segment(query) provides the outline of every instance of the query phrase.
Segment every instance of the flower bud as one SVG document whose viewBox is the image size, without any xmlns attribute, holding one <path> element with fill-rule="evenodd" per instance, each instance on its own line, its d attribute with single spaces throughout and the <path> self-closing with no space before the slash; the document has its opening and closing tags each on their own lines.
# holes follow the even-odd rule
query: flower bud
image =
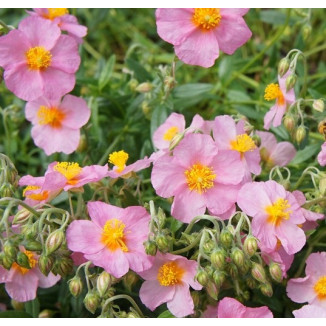
<svg viewBox="0 0 326 326">
<path fill-rule="evenodd" d="M 247 236 L 244 242 L 243 248 L 245 253 L 250 257 L 252 257 L 256 252 L 258 247 L 256 238 L 252 236 Z"/>
<path fill-rule="evenodd" d="M 157 247 L 155 242 L 153 241 L 147 240 L 149 241 L 144 242 L 145 251 L 147 255 L 155 256 L 157 251 Z"/>
<path fill-rule="evenodd" d="M 0 197 L 11 197 L 14 193 L 15 189 L 14 188 L 10 183 L 7 182 L 3 183 L 0 187 Z"/>
<path fill-rule="evenodd" d="M 259 264 L 257 263 L 253 263 L 251 271 L 251 274 L 255 280 L 256 279 L 258 282 L 265 283 L 266 281 L 266 276 L 264 268 Z"/>
<path fill-rule="evenodd" d="M 250 298 L 250 292 L 249 291 L 245 291 L 242 293 L 243 297 L 243 298 L 245 302 L 249 300 Z"/>
<path fill-rule="evenodd" d="M 19 311 L 23 311 L 25 309 L 25 305 L 24 302 L 20 302 L 12 299 L 11 302 L 11 304 L 14 309 L 14 310 Z"/>
<path fill-rule="evenodd" d="M 146 118 L 150 118 L 151 108 L 148 101 L 143 101 L 141 105 L 141 108 Z"/>
<path fill-rule="evenodd" d="M 14 260 L 9 257 L 5 255 L 2 258 L 2 265 L 5 269 L 10 270 L 11 267 L 14 261 Z"/>
<path fill-rule="evenodd" d="M 283 77 L 288 70 L 290 65 L 290 62 L 288 58 L 284 58 L 280 60 L 278 67 L 278 73 L 280 77 Z"/>
<path fill-rule="evenodd" d="M 137 92 L 143 93 L 147 93 L 151 91 L 153 87 L 153 85 L 151 83 L 147 82 L 143 83 L 142 83 L 138 85 L 135 89 Z"/>
<path fill-rule="evenodd" d="M 193 300 L 194 304 L 194 307 L 198 307 L 201 303 L 201 296 L 199 292 L 197 291 L 193 291 L 192 293 L 191 291 L 191 296 Z"/>
<path fill-rule="evenodd" d="M 318 130 L 320 134 L 326 137 L 326 119 L 325 119 L 321 121 L 320 121 L 318 125 Z"/>
<path fill-rule="evenodd" d="M 210 254 L 214 248 L 215 248 L 216 244 L 214 240 L 209 240 L 205 242 L 203 246 L 203 250 L 205 254 Z"/>
<path fill-rule="evenodd" d="M 172 151 L 180 142 L 184 137 L 184 133 L 177 133 L 172 139 L 169 146 L 169 150 Z"/>
<path fill-rule="evenodd" d="M 283 278 L 282 269 L 281 271 L 280 265 L 274 262 L 272 262 L 269 266 L 269 272 L 273 280 L 274 280 L 279 283 L 282 282 Z"/>
<path fill-rule="evenodd" d="M 60 229 L 53 231 L 48 237 L 45 244 L 46 254 L 49 255 L 55 251 L 60 247 L 63 242 L 65 237 L 64 232 Z"/>
<path fill-rule="evenodd" d="M 273 291 L 272 287 L 269 283 L 265 283 L 260 286 L 260 290 L 265 296 L 272 297 L 273 293 Z"/>
<path fill-rule="evenodd" d="M 139 83 L 136 79 L 132 78 L 128 83 L 129 88 L 133 91 L 135 91 L 135 90 Z"/>
<path fill-rule="evenodd" d="M 238 278 L 238 269 L 235 264 L 231 263 L 230 262 L 227 266 L 227 270 L 229 274 L 231 277 L 231 278 L 235 279 Z"/>
<path fill-rule="evenodd" d="M 32 251 L 41 251 L 42 249 L 42 244 L 40 242 L 33 240 L 26 240 L 24 244 L 24 246 L 27 250 Z"/>
<path fill-rule="evenodd" d="M 243 265 L 239 267 L 239 269 L 240 273 L 244 275 L 248 273 L 251 267 L 251 261 L 245 260 Z"/>
<path fill-rule="evenodd" d="M 298 144 L 299 144 L 304 140 L 306 136 L 306 132 L 305 127 L 301 125 L 302 126 L 299 126 L 295 132 L 295 139 Z"/>
<path fill-rule="evenodd" d="M 287 77 L 286 80 L 286 92 L 287 92 L 294 87 L 297 80 L 297 78 L 296 74 L 293 73 Z"/>
<path fill-rule="evenodd" d="M 197 282 L 203 286 L 206 286 L 208 282 L 209 278 L 207 272 L 204 270 L 202 269 L 198 271 L 195 277 L 195 280 L 197 280 Z"/>
<path fill-rule="evenodd" d="M 3 248 L 4 254 L 9 258 L 14 260 L 15 259 L 18 252 L 18 250 L 13 244 L 11 241 L 6 241 Z"/>
<path fill-rule="evenodd" d="M 133 310 L 134 311 L 132 311 L 127 314 L 127 318 L 141 318 L 137 312 Z"/>
<path fill-rule="evenodd" d="M 322 197 L 323 196 L 326 194 L 326 177 L 322 177 L 319 181 L 319 191 Z"/>
<path fill-rule="evenodd" d="M 305 40 L 306 41 L 309 37 L 311 34 L 312 28 L 310 24 L 305 24 L 302 28 L 302 34 L 303 40 Z"/>
<path fill-rule="evenodd" d="M 13 224 L 22 224 L 28 221 L 29 219 L 32 215 L 27 209 L 23 208 L 16 213 L 16 214 L 13 220 Z"/>
<path fill-rule="evenodd" d="M 31 268 L 28 257 L 26 254 L 20 251 L 17 254 L 16 260 L 17 264 L 21 266 L 22 267 L 29 269 L 31 269 Z"/>
<path fill-rule="evenodd" d="M 223 229 L 220 235 L 220 242 L 227 248 L 231 247 L 231 246 L 233 242 L 233 236 L 229 231 L 224 229 L 224 231 Z"/>
<path fill-rule="evenodd" d="M 48 276 L 48 275 L 52 269 L 54 262 L 54 261 L 53 257 L 44 255 L 43 254 L 39 257 L 38 262 L 38 266 L 41 272 L 46 276 Z"/>
<path fill-rule="evenodd" d="M 47 309 L 42 310 L 39 314 L 38 317 L 39 318 L 50 318 L 54 316 L 55 312 L 55 311 Z"/>
<path fill-rule="evenodd" d="M 218 290 L 216 286 L 213 282 L 210 281 L 206 286 L 206 289 L 209 296 L 215 300 L 219 299 L 218 298 L 219 291 Z"/>
<path fill-rule="evenodd" d="M 225 280 L 225 273 L 217 270 L 215 271 L 214 271 L 213 275 L 213 279 L 217 287 L 219 288 L 221 287 Z"/>
<path fill-rule="evenodd" d="M 251 137 L 257 147 L 260 147 L 261 143 L 261 137 L 259 135 L 255 134 L 252 136 Z"/>
<path fill-rule="evenodd" d="M 89 311 L 93 314 L 94 314 L 99 305 L 100 301 L 100 299 L 98 295 L 95 291 L 91 291 L 93 292 L 88 292 L 83 301 L 86 308 Z"/>
<path fill-rule="evenodd" d="M 226 255 L 227 255 L 224 249 L 217 249 L 213 251 L 210 257 L 212 266 L 215 268 L 222 270 L 225 266 L 226 259 Z"/>
<path fill-rule="evenodd" d="M 160 227 L 163 228 L 165 224 L 166 218 L 166 216 L 164 212 L 160 206 L 158 209 L 157 216 L 158 222 Z"/>
<path fill-rule="evenodd" d="M 139 279 L 137 275 L 133 271 L 129 271 L 124 277 L 123 279 L 123 283 L 126 288 L 130 293 L 132 289 L 132 288 L 137 282 Z"/>
<path fill-rule="evenodd" d="M 245 257 L 243 251 L 241 249 L 237 248 L 233 248 L 230 256 L 232 260 L 238 268 L 243 266 L 245 261 Z"/>
<path fill-rule="evenodd" d="M 251 289 L 255 289 L 257 287 L 257 283 L 256 282 L 253 278 L 250 277 L 246 279 L 246 285 Z"/>
<path fill-rule="evenodd" d="M 83 287 L 82 281 L 81 280 L 79 276 L 74 276 L 69 282 L 69 289 L 72 295 L 75 297 L 79 296 L 82 291 Z"/>
<path fill-rule="evenodd" d="M 315 99 L 312 105 L 313 109 L 319 112 L 323 112 L 324 110 L 324 101 L 321 99 L 317 99 L 316 101 Z"/>
<path fill-rule="evenodd" d="M 161 234 L 157 236 L 155 240 L 158 248 L 162 253 L 163 251 L 163 253 L 168 251 L 169 249 L 169 244 L 167 238 L 162 234 Z"/>
<path fill-rule="evenodd" d="M 54 266 L 53 271 L 55 274 L 59 274 L 60 276 L 64 277 L 72 273 L 74 264 L 73 263 L 72 259 L 68 257 L 60 257 L 62 258 L 57 258 L 55 263 Z"/>
<path fill-rule="evenodd" d="M 296 123 L 294 118 L 292 114 L 290 113 L 286 113 L 283 120 L 283 123 L 288 132 L 290 132 L 294 130 Z"/>
</svg>

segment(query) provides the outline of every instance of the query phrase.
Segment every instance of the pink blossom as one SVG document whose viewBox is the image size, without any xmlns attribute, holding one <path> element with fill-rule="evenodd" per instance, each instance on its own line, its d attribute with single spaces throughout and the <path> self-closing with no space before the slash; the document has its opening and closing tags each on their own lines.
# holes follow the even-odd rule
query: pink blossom
<svg viewBox="0 0 326 326">
<path fill-rule="evenodd" d="M 189 286 L 196 290 L 201 290 L 202 286 L 196 281 L 194 279 L 197 269 L 197 261 L 189 260 L 184 257 L 170 254 L 162 254 L 158 252 L 151 268 L 139 274 L 145 281 L 142 285 L 139 293 L 141 301 L 151 310 L 155 310 L 158 306 L 166 302 L 168 308 L 173 315 L 177 317 L 184 317 L 193 313 L 194 311 L 194 303 L 189 290 Z"/>
<path fill-rule="evenodd" d="M 247 42 L 250 38 L 252 34 L 242 17 L 248 12 L 248 9 L 204 8 L 175 8 L 171 9 L 165 8 L 156 9 L 156 16 L 157 32 L 162 39 L 174 45 L 175 52 L 179 59 L 184 62 L 191 65 L 198 65 L 207 68 L 213 66 L 215 61 L 219 56 L 219 50 L 231 55 L 238 48 Z"/>
<path fill-rule="evenodd" d="M 53 99 L 59 98 L 73 89 L 75 84 L 75 75 L 80 63 L 80 57 L 78 51 L 78 43 L 71 37 L 66 35 L 62 35 L 57 25 L 51 21 L 36 17 L 31 16 L 22 20 L 19 25 L 18 29 L 12 30 L 6 35 L 0 37 L 0 64 L 4 69 L 4 79 L 7 87 L 11 91 L 18 97 L 27 101 L 31 101 L 36 99 L 41 96 Z"/>
<path fill-rule="evenodd" d="M 283 77 L 278 76 L 278 80 L 279 84 L 270 84 L 266 87 L 265 92 L 264 98 L 269 101 L 276 100 L 276 102 L 270 109 L 266 114 L 264 118 L 264 129 L 269 130 L 271 125 L 277 127 L 281 124 L 283 116 L 286 111 L 288 106 L 295 102 L 295 94 L 293 88 L 286 92 L 286 78 L 292 73 L 290 69 Z"/>
<path fill-rule="evenodd" d="M 278 241 L 278 239 L 288 255 L 291 255 L 301 250 L 305 243 L 306 239 L 304 232 L 298 225 L 305 222 L 305 218 L 297 201 L 291 193 L 285 190 L 283 186 L 272 180 L 265 182 L 258 182 L 248 183 L 243 186 L 239 192 L 237 202 L 240 208 L 247 214 L 253 217 L 252 224 L 253 235 L 259 239 L 267 251 L 275 251 Z"/>
<path fill-rule="evenodd" d="M 306 305 L 301 308 L 293 311 L 293 316 L 294 314 L 295 318 L 326 318 L 326 309 L 318 306 L 312 305 Z"/>
<path fill-rule="evenodd" d="M 33 101 L 27 102 L 25 109 L 26 119 L 32 122 L 33 126 L 31 133 L 36 145 L 44 150 L 47 155 L 51 155 L 55 152 L 62 152 L 66 154 L 70 154 L 76 150 L 79 144 L 80 138 L 80 128 L 86 124 L 90 117 L 90 111 L 85 100 L 81 98 L 71 95 L 67 95 L 61 100 L 50 100 L 44 97 L 41 97 Z"/>
<path fill-rule="evenodd" d="M 53 287 L 60 279 L 60 275 L 56 276 L 50 272 L 48 276 L 44 276 L 40 271 L 38 267 L 37 262 L 38 257 L 32 252 L 24 250 L 21 250 L 27 255 L 31 269 L 24 268 L 20 266 L 14 262 L 10 270 L 8 271 L 1 266 L 0 267 L 0 283 L 6 283 L 5 288 L 10 297 L 15 300 L 20 302 L 24 302 L 32 300 L 36 298 L 37 287 L 46 288 Z"/>
<path fill-rule="evenodd" d="M 52 21 L 57 24 L 57 25 L 62 31 L 66 31 L 71 36 L 75 38 L 78 43 L 82 43 L 82 39 L 87 33 L 87 27 L 79 24 L 77 18 L 69 13 L 68 9 L 64 8 L 33 8 L 34 12 L 32 11 L 27 11 L 30 15 L 35 16 L 39 16 L 43 18 L 48 19 Z"/>
<path fill-rule="evenodd" d="M 243 166 L 239 160 L 237 153 L 230 151 L 223 151 L 219 153 L 216 145 L 212 138 L 208 135 L 200 134 L 187 134 L 180 142 L 173 152 L 173 156 L 167 154 L 157 159 L 154 163 L 151 180 L 154 187 L 158 195 L 167 198 L 174 196 L 171 213 L 174 217 L 184 222 L 189 223 L 194 217 L 204 214 L 207 208 L 213 215 L 217 215 L 225 213 L 233 209 L 244 172 Z"/>
<path fill-rule="evenodd" d="M 281 167 L 285 166 L 295 157 L 296 153 L 296 149 L 291 143 L 286 141 L 277 143 L 276 137 L 272 133 L 268 132 L 260 131 L 256 131 L 256 133 L 261 139 L 261 144 L 259 148 L 262 160 L 270 167 L 277 165 Z"/>
<path fill-rule="evenodd" d="M 321 150 L 317 157 L 318 162 L 321 166 L 325 166 L 326 164 L 326 142 L 324 142 L 321 147 Z"/>
<path fill-rule="evenodd" d="M 148 237 L 150 216 L 144 208 L 139 206 L 132 206 L 124 209 L 98 201 L 95 202 L 89 202 L 87 206 L 91 221 L 87 220 L 81 220 L 73 221 L 69 226 L 67 230 L 67 240 L 68 248 L 73 251 L 83 253 L 86 259 L 92 261 L 94 265 L 102 267 L 109 273 L 118 278 L 123 276 L 128 272 L 129 268 L 136 272 L 141 272 L 151 267 L 152 263 L 153 257 L 146 255 L 143 244 Z"/>
<path fill-rule="evenodd" d="M 290 299 L 295 302 L 302 303 L 308 302 L 311 306 L 317 306 L 326 309 L 326 252 L 311 253 L 306 262 L 305 277 L 301 278 L 290 279 L 287 285 L 287 294 Z"/>
</svg>

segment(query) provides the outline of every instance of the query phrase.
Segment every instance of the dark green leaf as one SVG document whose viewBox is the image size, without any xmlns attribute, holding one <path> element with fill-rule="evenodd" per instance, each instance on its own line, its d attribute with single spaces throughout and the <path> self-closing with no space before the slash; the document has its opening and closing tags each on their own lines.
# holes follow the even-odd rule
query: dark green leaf
<svg viewBox="0 0 326 326">
<path fill-rule="evenodd" d="M 140 64 L 136 61 L 130 58 L 129 57 L 126 61 L 126 66 L 127 64 L 128 68 L 134 72 L 134 77 L 140 82 L 152 81 L 152 78 L 148 71 Z"/>
<path fill-rule="evenodd" d="M 175 318 L 175 316 L 171 314 L 172 313 L 168 310 L 165 311 L 158 316 L 158 318 Z"/>
<path fill-rule="evenodd" d="M 40 304 L 37 298 L 35 300 L 29 301 L 25 303 L 25 308 L 26 312 L 32 316 L 33 318 L 37 318 L 39 314 L 40 310 Z"/>
<path fill-rule="evenodd" d="M 291 165 L 299 164 L 309 159 L 321 150 L 321 144 L 313 144 L 306 147 L 306 148 L 302 150 L 297 152 L 296 156 L 294 158 L 291 163 Z"/>
<path fill-rule="evenodd" d="M 114 70 L 114 67 L 116 59 L 115 55 L 113 54 L 109 59 L 105 65 L 105 66 L 100 75 L 99 78 L 98 84 L 100 92 L 105 86 L 106 86 L 110 79 Z"/>
<path fill-rule="evenodd" d="M 202 83 L 195 83 L 193 84 L 188 84 L 176 87 L 173 92 L 175 98 L 181 98 L 196 97 L 204 93 L 206 93 L 212 90 L 213 86 L 212 84 Z"/>
<path fill-rule="evenodd" d="M 12 310 L 14 311 L 8 311 L 0 312 L 0 318 L 32 318 L 32 316 L 26 312 L 22 311 L 16 311 Z"/>
</svg>

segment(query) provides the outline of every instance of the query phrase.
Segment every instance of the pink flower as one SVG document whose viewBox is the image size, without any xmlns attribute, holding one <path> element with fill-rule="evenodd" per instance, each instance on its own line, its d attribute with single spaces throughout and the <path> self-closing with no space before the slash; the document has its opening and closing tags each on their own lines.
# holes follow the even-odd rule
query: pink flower
<svg viewBox="0 0 326 326">
<path fill-rule="evenodd" d="M 73 221 L 69 226 L 67 230 L 67 240 L 68 248 L 73 251 L 83 253 L 85 258 L 92 261 L 94 265 L 102 267 L 109 273 L 118 278 L 123 276 L 128 272 L 129 268 L 136 272 L 141 272 L 151 267 L 153 258 L 145 253 L 143 243 L 147 238 L 149 230 L 149 225 L 150 217 L 146 210 L 142 207 L 134 206 L 128 207 L 124 209 L 98 201 L 96 202 L 89 202 L 87 206 L 91 221 L 87 220 L 81 220 Z"/>
<path fill-rule="evenodd" d="M 202 286 L 197 282 L 194 279 L 197 269 L 197 261 L 189 260 L 184 257 L 170 254 L 162 254 L 158 252 L 151 268 L 139 274 L 145 281 L 142 285 L 139 293 L 141 301 L 151 310 L 155 310 L 158 306 L 166 302 L 168 308 L 173 315 L 177 317 L 184 317 L 193 313 L 194 311 L 194 303 L 189 290 L 189 286 L 196 290 L 201 290 Z"/>
<path fill-rule="evenodd" d="M 297 225 L 305 222 L 305 218 L 297 201 L 293 195 L 285 190 L 283 186 L 272 180 L 265 182 L 258 182 L 248 183 L 243 186 L 239 192 L 237 202 L 242 211 L 253 217 L 252 224 L 253 235 L 261 241 L 268 251 L 275 251 L 279 239 L 287 254 L 291 255 L 299 251 L 304 246 L 306 239 L 304 231 Z"/>
<path fill-rule="evenodd" d="M 248 12 L 248 9 L 204 8 L 176 8 L 170 9 L 166 8 L 156 9 L 156 16 L 157 32 L 162 39 L 174 45 L 175 52 L 179 59 L 188 64 L 201 66 L 207 68 L 213 66 L 215 61 L 219 55 L 219 50 L 231 55 L 238 48 L 247 42 L 250 38 L 252 34 L 242 17 Z"/>
<path fill-rule="evenodd" d="M 290 70 L 282 77 L 278 76 L 279 85 L 274 83 L 270 84 L 266 87 L 265 92 L 264 98 L 268 101 L 276 100 L 276 102 L 266 114 L 264 118 L 264 128 L 268 130 L 273 122 L 274 127 L 281 125 L 282 119 L 285 112 L 288 106 L 295 102 L 295 94 L 293 88 L 286 92 L 286 78 L 292 73 Z"/>
<path fill-rule="evenodd" d="M 45 174 L 45 178 L 43 188 L 45 190 L 51 190 L 53 191 L 61 189 L 65 191 L 72 189 L 81 187 L 84 185 L 92 182 L 96 182 L 106 177 L 108 173 L 108 169 L 107 165 L 103 166 L 95 165 L 80 167 L 78 163 L 72 162 L 54 162 L 49 165 L 47 170 Z"/>
<path fill-rule="evenodd" d="M 321 147 L 321 150 L 317 157 L 318 162 L 321 166 L 325 166 L 326 164 L 326 143 L 325 141 Z"/>
<path fill-rule="evenodd" d="M 290 299 L 295 302 L 302 303 L 308 302 L 311 306 L 317 306 L 326 309 L 326 252 L 311 253 L 306 262 L 306 267 L 305 272 L 306 276 L 303 278 L 297 278 L 289 280 L 287 286 L 287 294 Z"/>
<path fill-rule="evenodd" d="M 58 100 L 51 100 L 41 97 L 33 101 L 27 102 L 25 109 L 26 119 L 32 122 L 33 126 L 31 133 L 36 145 L 44 150 L 47 155 L 51 155 L 55 152 L 62 152 L 66 154 L 70 154 L 76 150 L 79 144 L 80 138 L 80 128 L 86 124 L 90 117 L 90 111 L 85 100 L 81 98 L 71 95 L 66 95 L 61 102 Z"/>
<path fill-rule="evenodd" d="M 46 278 L 40 271 L 38 267 L 37 262 L 38 257 L 32 252 L 24 250 L 21 250 L 27 255 L 31 269 L 24 268 L 20 266 L 14 262 L 10 270 L 9 271 L 5 270 L 1 265 L 0 268 L 0 283 L 6 283 L 5 288 L 10 297 L 15 300 L 20 302 L 24 302 L 32 300 L 36 298 L 37 287 L 46 288 L 53 287 L 60 279 L 60 275 L 56 276 L 50 272 Z"/>
<path fill-rule="evenodd" d="M 261 144 L 259 148 L 262 160 L 270 167 L 277 165 L 281 167 L 286 166 L 294 158 L 296 154 L 296 150 L 294 146 L 289 142 L 285 141 L 277 143 L 276 137 L 272 133 L 268 132 L 260 131 L 256 131 L 256 133 L 261 139 Z"/>
<path fill-rule="evenodd" d="M 0 37 L 0 64 L 4 69 L 4 79 L 7 87 L 11 91 L 18 97 L 27 101 L 31 101 L 36 99 L 41 96 L 53 99 L 59 98 L 73 89 L 75 84 L 75 75 L 80 63 L 80 57 L 78 51 L 78 43 L 71 37 L 66 35 L 62 35 L 58 26 L 50 20 L 46 20 L 39 17 L 27 17 L 20 22 L 18 29 L 10 31 L 7 35 Z"/>
<path fill-rule="evenodd" d="M 241 120 L 236 124 L 234 120 L 228 114 L 223 116 L 219 116 L 215 118 L 215 122 L 213 128 L 213 136 L 219 150 L 230 150 L 236 153 L 239 161 L 243 164 L 246 172 L 245 182 L 251 180 L 250 172 L 257 175 L 261 174 L 260 157 L 259 150 L 255 144 L 252 138 L 245 132 L 244 127 L 244 122 L 245 121 Z"/>
<path fill-rule="evenodd" d="M 158 195 L 167 198 L 174 196 L 174 201 L 171 210 L 173 216 L 181 221 L 188 223 L 196 216 L 204 214 L 207 208 L 213 215 L 219 215 L 231 211 L 234 206 L 242 178 L 244 174 L 243 166 L 239 160 L 237 153 L 230 151 L 223 151 L 219 153 L 216 145 L 212 138 L 208 135 L 198 134 L 187 134 L 180 142 L 173 152 L 173 156 L 167 154 L 157 159 L 154 163 L 151 180 L 154 187 Z"/>
<path fill-rule="evenodd" d="M 218 306 L 208 306 L 208 307 L 203 316 L 205 318 L 217 318 L 215 317 L 222 318 L 273 318 L 273 314 L 266 306 L 254 308 L 247 307 L 235 299 L 230 297 L 226 297 L 219 301 Z"/>
<path fill-rule="evenodd" d="M 318 306 L 312 305 L 306 305 L 301 308 L 302 309 L 294 310 L 293 312 L 293 316 L 294 314 L 295 318 L 326 318 L 326 309 Z"/>
<path fill-rule="evenodd" d="M 69 14 L 68 8 L 33 8 L 34 12 L 30 11 L 27 11 L 30 15 L 35 16 L 39 16 L 43 18 L 48 19 L 56 23 L 61 30 L 69 33 L 67 34 L 75 38 L 78 43 L 82 43 L 82 39 L 87 33 L 87 27 L 79 24 L 76 17 Z"/>
</svg>

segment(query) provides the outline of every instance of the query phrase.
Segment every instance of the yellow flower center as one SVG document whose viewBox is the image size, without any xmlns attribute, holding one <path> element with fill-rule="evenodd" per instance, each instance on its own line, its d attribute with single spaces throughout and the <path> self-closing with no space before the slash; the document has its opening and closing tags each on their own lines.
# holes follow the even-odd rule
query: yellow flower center
<svg viewBox="0 0 326 326">
<path fill-rule="evenodd" d="M 240 134 L 242 135 L 237 135 L 236 139 L 231 141 L 230 144 L 231 149 L 234 150 L 238 151 L 243 156 L 244 153 L 250 151 L 252 151 L 257 148 L 254 142 L 251 137 L 246 134 Z"/>
<path fill-rule="evenodd" d="M 38 46 L 31 48 L 25 53 L 27 61 L 27 64 L 30 70 L 44 70 L 48 68 L 50 66 L 51 62 L 52 54 L 42 46 Z"/>
<path fill-rule="evenodd" d="M 221 19 L 220 10 L 221 9 L 215 8 L 195 8 L 195 11 L 192 20 L 195 25 L 200 28 L 204 31 L 207 31 L 217 27 L 218 26 Z"/>
<path fill-rule="evenodd" d="M 314 288 L 315 291 L 317 295 L 320 300 L 325 299 L 326 299 L 326 275 L 321 277 L 320 277 L 318 281 L 315 283 Z"/>
<path fill-rule="evenodd" d="M 26 195 L 26 192 L 31 191 L 37 190 L 41 188 L 38 186 L 28 186 L 24 189 L 23 194 L 23 196 L 27 198 L 29 198 L 38 201 L 46 200 L 48 198 L 49 194 L 49 192 L 47 191 L 43 191 L 39 193 L 35 193 L 29 194 Z"/>
<path fill-rule="evenodd" d="M 124 228 L 125 230 L 126 225 L 117 219 L 109 219 L 104 226 L 101 241 L 112 251 L 116 251 L 114 250 L 120 249 L 124 252 L 129 252 L 128 248 L 126 244 L 125 233 Z"/>
<path fill-rule="evenodd" d="M 279 198 L 275 203 L 271 205 L 266 207 L 265 209 L 268 215 L 267 222 L 277 226 L 283 221 L 281 220 L 288 220 L 292 211 L 287 210 L 291 207 L 288 203 L 288 200 L 282 199 L 284 198 Z"/>
<path fill-rule="evenodd" d="M 54 167 L 54 170 L 60 173 L 66 177 L 67 179 L 67 183 L 71 185 L 72 185 L 76 184 L 79 180 L 78 179 L 78 175 L 81 173 L 82 169 L 79 165 L 78 163 L 70 162 L 59 162 L 61 163 L 57 163 Z"/>
<path fill-rule="evenodd" d="M 174 126 L 172 127 L 171 127 L 165 132 L 163 136 L 163 140 L 167 141 L 171 141 L 176 134 L 177 134 L 179 130 L 178 127 Z"/>
<path fill-rule="evenodd" d="M 183 275 L 185 271 L 181 268 L 178 266 L 176 262 L 172 261 L 173 262 L 166 263 L 160 267 L 158 271 L 157 278 L 159 282 L 162 286 L 169 286 L 179 284 L 181 283 Z"/>
<path fill-rule="evenodd" d="M 210 167 L 197 163 L 199 164 L 195 164 L 189 169 L 184 172 L 185 174 L 187 183 L 190 190 L 194 190 L 201 194 L 214 186 L 214 181 L 216 177 L 216 175 Z"/>
<path fill-rule="evenodd" d="M 59 109 L 55 107 L 51 107 L 51 108 L 44 106 L 40 106 L 40 107 L 37 113 L 37 116 L 39 120 L 38 123 L 41 125 L 49 125 L 54 128 L 60 128 L 65 117 L 65 114 Z"/>
<path fill-rule="evenodd" d="M 124 152 L 126 151 L 120 150 L 122 151 L 116 151 L 110 154 L 109 157 L 109 162 L 117 167 L 117 169 L 116 171 L 120 173 L 121 172 L 125 169 L 125 165 L 129 157 L 128 153 Z"/>
<path fill-rule="evenodd" d="M 278 84 L 271 83 L 266 87 L 264 96 L 265 100 L 270 101 L 276 99 L 278 104 L 282 106 L 285 102 L 284 96 Z"/>
<path fill-rule="evenodd" d="M 13 268 L 17 270 L 22 274 L 24 275 L 25 274 L 29 271 L 36 266 L 37 262 L 37 261 L 36 257 L 35 257 L 33 252 L 25 250 L 24 253 L 28 258 L 30 269 L 22 267 L 15 262 L 12 265 Z"/>
<path fill-rule="evenodd" d="M 69 12 L 67 8 L 48 8 L 48 13 L 44 14 L 43 15 L 44 18 L 52 20 L 56 18 L 64 15 L 69 14 Z"/>
</svg>

